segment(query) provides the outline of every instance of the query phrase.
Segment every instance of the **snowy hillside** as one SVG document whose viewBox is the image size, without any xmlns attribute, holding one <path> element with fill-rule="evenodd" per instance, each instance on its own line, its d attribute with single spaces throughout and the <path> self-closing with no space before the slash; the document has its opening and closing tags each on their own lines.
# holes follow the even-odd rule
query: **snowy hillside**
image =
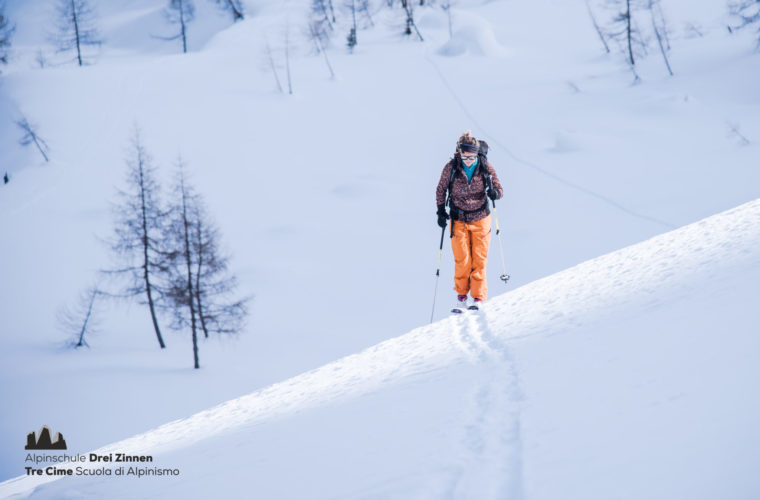
<svg viewBox="0 0 760 500">
<path fill-rule="evenodd" d="M 361 16 L 357 47 L 350 54 L 344 45 L 351 18 L 342 6 L 328 53 L 335 79 L 305 33 L 311 1 L 245 0 L 246 20 L 236 23 L 209 0 L 196 0 L 196 19 L 189 26 L 189 53 L 183 54 L 162 14 L 163 0 L 113 0 L 95 2 L 104 43 L 87 54 L 88 66 L 74 66 L 49 43 L 54 0 L 7 0 L 6 14 L 16 26 L 9 65 L 0 67 L 0 176 L 7 172 L 10 182 L 0 185 L 0 397 L 0 482 L 22 473 L 25 435 L 47 424 L 81 452 L 124 440 L 182 469 L 180 481 L 157 479 L 156 486 L 215 492 L 241 469 L 256 476 L 262 496 L 301 496 L 298 487 L 337 496 L 499 497 L 498 491 L 523 492 L 526 498 L 552 498 L 565 489 L 585 498 L 608 498 L 604 489 L 625 480 L 632 498 L 657 497 L 633 488 L 662 484 L 661 497 L 757 492 L 757 485 L 741 480 L 758 436 L 746 423 L 758 415 L 748 394 L 757 375 L 753 368 L 757 258 L 752 242 L 760 184 L 760 59 L 752 30 L 728 32 L 729 19 L 724 1 L 661 0 L 670 30 L 672 78 L 653 46 L 638 64 L 641 81 L 635 85 L 620 53 L 605 54 L 583 1 L 452 1 L 452 37 L 442 2 L 414 9 L 423 41 L 403 35 L 403 9 L 372 0 L 372 23 Z M 113 232 L 111 205 L 123 183 L 130 136 L 138 125 L 167 192 L 179 154 L 210 209 L 245 295 L 253 296 L 248 327 L 237 337 L 213 337 L 200 344 L 201 370 L 193 370 L 189 332 L 166 332 L 167 350 L 158 349 L 147 310 L 134 303 L 102 302 L 100 327 L 85 350 L 67 350 L 57 314 L 114 262 L 103 240 Z M 490 303 L 482 321 L 446 318 L 453 295 L 451 250 L 445 243 L 434 326 L 429 326 L 440 229 L 435 224 L 434 187 L 460 133 L 467 129 L 491 144 L 490 159 L 506 189 L 498 214 L 509 283 L 503 286 L 496 239 L 489 258 Z M 234 401 L 202 415 L 220 417 L 219 435 L 197 434 L 198 443 L 173 443 L 174 432 L 217 425 L 196 416 L 134 442 L 133 437 L 227 401 Z M 19 145 L 21 116 L 34 124 L 51 149 L 48 163 L 34 148 Z M 294 95 L 278 92 L 266 46 L 284 83 L 286 34 Z M 700 241 L 698 226 L 668 232 L 751 201 L 710 225 L 710 240 Z M 615 14 L 594 0 L 589 2 L 601 22 Z M 80 485 L 100 497 L 112 481 Z M 37 491 L 54 499 L 69 481 Z M 304 482 L 284 480 L 285 462 Z"/>
<path fill-rule="evenodd" d="M 55 477 L 22 477 L 0 484 L 0 496 L 33 493 L 31 498 L 206 498 L 212 494 L 231 498 L 705 498 L 755 498 L 760 491 L 760 482 L 752 471 L 758 459 L 760 403 L 743 389 L 760 374 L 756 297 L 760 266 L 760 199 L 741 207 L 574 267 L 494 299 L 483 311 L 443 320 L 299 376 L 124 441 L 94 451 L 98 454 L 151 455 L 158 463 L 145 467 L 178 469 L 176 477 L 71 477 L 48 485 Z"/>
</svg>

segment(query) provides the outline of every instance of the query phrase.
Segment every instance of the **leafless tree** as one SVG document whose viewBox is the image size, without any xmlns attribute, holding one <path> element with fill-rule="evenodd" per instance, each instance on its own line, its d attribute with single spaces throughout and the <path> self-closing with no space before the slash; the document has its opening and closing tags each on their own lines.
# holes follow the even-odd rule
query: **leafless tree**
<svg viewBox="0 0 760 500">
<path fill-rule="evenodd" d="M 633 19 L 631 7 L 631 0 L 625 0 L 625 8 L 622 12 L 621 11 L 616 19 L 617 24 L 624 26 L 622 30 L 615 35 L 620 34 L 624 35 L 628 52 L 629 62 L 633 67 L 635 64 L 634 52 L 633 47 L 636 41 L 637 32 L 633 26 Z"/>
<path fill-rule="evenodd" d="M 0 63 L 7 65 L 12 36 L 16 26 L 11 26 L 9 21 L 5 13 L 5 3 L 0 1 Z"/>
<path fill-rule="evenodd" d="M 327 0 L 327 3 L 330 11 L 331 17 L 332 22 L 335 23 L 336 21 L 335 11 L 333 5 L 333 0 Z"/>
<path fill-rule="evenodd" d="M 169 252 L 172 264 L 170 268 L 172 273 L 171 282 L 167 296 L 174 306 L 172 309 L 175 320 L 172 326 L 176 329 L 181 329 L 187 326 L 191 327 L 194 364 L 195 369 L 200 368 L 198 350 L 198 314 L 194 289 L 196 281 L 193 275 L 194 260 L 191 243 L 193 236 L 192 209 L 195 204 L 195 195 L 185 182 L 184 165 L 181 159 L 178 163 L 178 179 L 174 195 L 174 202 L 170 210 L 171 216 L 169 245 L 175 250 Z"/>
<path fill-rule="evenodd" d="M 58 0 L 58 20 L 56 33 L 52 36 L 52 40 L 56 45 L 59 52 L 65 52 L 76 49 L 76 59 L 80 67 L 84 62 L 82 51 L 83 46 L 99 46 L 103 43 L 100 34 L 96 26 L 94 10 L 88 0 Z"/>
<path fill-rule="evenodd" d="M 22 116 L 22 119 L 16 121 L 16 125 L 22 129 L 24 133 L 23 137 L 19 141 L 20 145 L 25 146 L 34 143 L 38 150 L 47 163 L 49 161 L 48 154 L 49 148 L 46 142 L 40 137 L 36 131 L 36 126 L 30 123 L 27 118 Z"/>
<path fill-rule="evenodd" d="M 666 67 L 670 75 L 673 76 L 673 73 L 667 53 L 670 48 L 668 28 L 660 3 L 660 0 L 648 0 L 647 6 L 650 13 L 652 23 L 652 27 L 660 49 Z"/>
<path fill-rule="evenodd" d="M 313 27 L 320 35 L 328 31 L 332 31 L 334 28 L 333 24 L 335 21 L 334 12 L 331 17 L 328 10 L 330 8 L 327 0 L 312 0 L 310 22 L 309 20 L 310 30 Z"/>
<path fill-rule="evenodd" d="M 646 49 L 646 45 L 639 30 L 634 23 L 634 17 L 635 9 L 638 5 L 637 0 L 608 0 L 607 4 L 616 9 L 616 13 L 611 23 L 607 34 L 608 38 L 617 42 L 621 47 L 626 56 L 626 60 L 634 76 L 636 82 L 640 80 L 636 69 L 636 57 L 643 54 Z"/>
<path fill-rule="evenodd" d="M 450 40 L 453 36 L 452 18 L 451 14 L 452 0 L 443 0 L 442 5 L 441 3 L 441 8 L 446 12 L 448 20 L 448 27 L 450 38 Z"/>
<path fill-rule="evenodd" d="M 190 328 L 192 336 L 194 367 L 199 369 L 198 339 L 201 330 L 206 338 L 211 333 L 239 333 L 247 314 L 246 299 L 233 298 L 237 285 L 236 278 L 228 273 L 228 258 L 222 255 L 219 248 L 219 231 L 210 220 L 200 196 L 187 181 L 182 159 L 177 162 L 177 179 L 172 207 L 167 254 L 171 256 L 169 297 L 174 315 L 174 327 L 178 329 Z"/>
<path fill-rule="evenodd" d="M 370 0 L 356 0 L 356 9 L 365 16 L 371 27 L 374 27 L 375 24 L 371 14 L 371 4 Z"/>
<path fill-rule="evenodd" d="M 89 346 L 85 338 L 86 335 L 97 331 L 100 319 L 95 308 L 96 299 L 102 294 L 95 286 L 89 288 L 81 294 L 76 304 L 72 307 L 67 307 L 59 311 L 58 316 L 58 322 L 62 330 L 73 338 L 70 342 L 71 347 L 77 348 L 85 346 Z"/>
<path fill-rule="evenodd" d="M 406 24 L 405 35 L 412 35 L 412 28 L 422 42 L 424 40 L 415 23 L 414 18 L 414 8 L 412 4 L 411 0 L 402 0 L 402 6 L 406 14 Z"/>
<path fill-rule="evenodd" d="M 118 192 L 118 201 L 113 207 L 116 221 L 113 240 L 110 245 L 120 264 L 119 269 L 104 271 L 106 275 L 124 277 L 127 283 L 120 297 L 142 297 L 141 303 L 148 305 L 154 329 L 159 345 L 163 349 L 165 345 L 159 326 L 157 309 L 164 290 L 160 283 L 167 272 L 166 256 L 163 252 L 163 241 L 165 228 L 166 212 L 160 207 L 160 190 L 151 156 L 143 145 L 139 129 L 135 128 L 127 160 L 126 190 Z"/>
<path fill-rule="evenodd" d="M 267 42 L 265 45 L 265 48 L 268 62 L 274 76 L 278 89 L 280 93 L 284 93 L 284 91 L 279 78 L 277 67 L 272 51 L 271 45 Z"/>
<path fill-rule="evenodd" d="M 214 225 L 201 200 L 198 196 L 192 211 L 193 219 L 193 230 L 191 245 L 195 258 L 195 276 L 196 282 L 194 290 L 200 324 L 205 336 L 209 338 L 209 333 L 238 333 L 242 328 L 247 311 L 247 300 L 234 297 L 238 285 L 237 278 L 229 273 L 229 257 L 222 254 L 220 247 L 221 236 L 218 228 Z"/>
<path fill-rule="evenodd" d="M 233 17 L 233 23 L 244 19 L 244 11 L 240 0 L 212 0 L 222 9 L 231 13 Z"/>
<path fill-rule="evenodd" d="M 735 30 L 749 26 L 757 26 L 757 47 L 760 51 L 760 0 L 738 0 L 729 3 L 729 9 L 731 14 L 739 19 L 739 24 L 734 27 Z"/>
<path fill-rule="evenodd" d="M 190 22 L 194 20 L 195 14 L 195 8 L 192 0 L 170 0 L 168 7 L 164 11 L 164 15 L 167 21 L 173 25 L 178 25 L 179 29 L 179 33 L 169 37 L 158 37 L 164 40 L 170 41 L 180 39 L 182 40 L 183 53 L 187 53 L 187 27 Z"/>
<path fill-rule="evenodd" d="M 349 52 L 353 52 L 354 47 L 357 45 L 358 41 L 357 35 L 356 12 L 356 0 L 347 0 L 347 6 L 351 13 L 352 21 L 352 26 L 349 33 L 347 37 L 347 44 Z"/>
<path fill-rule="evenodd" d="M 588 0 L 585 0 L 588 13 L 594 27 L 605 49 L 606 53 L 610 53 L 610 49 L 605 37 L 605 35 L 598 22 L 590 5 Z"/>
<path fill-rule="evenodd" d="M 290 27 L 289 22 L 286 22 L 285 35 L 285 41 L 284 46 L 286 66 L 286 71 L 288 87 L 289 94 L 292 95 L 293 91 L 290 62 Z"/>
<path fill-rule="evenodd" d="M 317 54 L 322 53 L 332 77 L 335 77 L 327 55 L 326 50 L 330 43 L 330 39 L 334 31 L 334 12 L 332 21 L 328 10 L 329 8 L 327 0 L 312 0 L 311 13 L 308 20 L 308 29 L 306 36 L 314 43 L 314 47 Z"/>
<path fill-rule="evenodd" d="M 728 135 L 729 138 L 735 138 L 737 142 L 740 146 L 745 146 L 750 144 L 750 141 L 741 132 L 739 124 L 734 122 L 726 122 L 729 130 Z"/>
<path fill-rule="evenodd" d="M 310 32 L 310 39 L 314 42 L 317 53 L 322 53 L 326 64 L 330 73 L 331 78 L 335 78 L 335 74 L 332 67 L 327 54 L 325 41 L 324 43 L 325 36 L 316 31 L 320 28 L 313 23 L 309 24 Z"/>
</svg>

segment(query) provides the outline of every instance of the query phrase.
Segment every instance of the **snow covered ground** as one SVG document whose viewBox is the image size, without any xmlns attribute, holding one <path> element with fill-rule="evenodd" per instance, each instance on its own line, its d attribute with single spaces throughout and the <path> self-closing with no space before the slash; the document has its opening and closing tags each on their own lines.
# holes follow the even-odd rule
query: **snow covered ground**
<svg viewBox="0 0 760 500">
<path fill-rule="evenodd" d="M 0 188 L 0 382 L 4 410 L 0 422 L 0 481 L 23 473 L 25 434 L 47 424 L 80 453 L 119 441 L 239 396 L 225 407 L 166 428 L 171 434 L 200 428 L 196 444 L 165 441 L 163 432 L 148 433 L 138 448 L 183 471 L 180 478 L 115 482 L 64 481 L 38 489 L 37 495 L 132 496 L 136 492 L 175 497 L 178 491 L 239 493 L 242 486 L 263 497 L 438 497 L 487 498 L 510 492 L 529 498 L 581 498 L 751 498 L 760 490 L 747 469 L 757 461 L 756 402 L 749 396 L 756 378 L 757 276 L 756 205 L 735 212 L 736 231 L 701 241 L 694 227 L 644 244 L 649 253 L 616 254 L 573 268 L 577 264 L 759 198 L 760 62 L 750 31 L 729 35 L 723 2 L 663 2 L 672 30 L 672 79 L 653 50 L 641 63 L 642 84 L 633 85 L 619 55 L 604 55 L 582 2 L 458 1 L 450 40 L 445 12 L 434 6 L 415 11 L 425 43 L 399 36 L 403 12 L 376 7 L 374 28 L 361 29 L 355 53 L 346 53 L 340 33 L 328 53 L 338 78 L 331 80 L 323 61 L 303 36 L 307 2 L 246 1 L 249 17 L 236 25 L 208 2 L 199 2 L 188 54 L 153 37 L 168 29 L 154 1 L 122 0 L 98 4 L 106 42 L 85 69 L 62 64 L 45 40 L 50 1 L 8 2 L 8 16 L 18 25 L 13 58 L 0 77 L 0 173 L 7 170 L 12 180 Z M 136 122 L 167 181 L 180 153 L 221 228 L 244 292 L 254 295 L 251 321 L 238 339 L 212 339 L 201 344 L 201 371 L 193 371 L 189 335 L 167 335 L 168 350 L 159 352 L 144 308 L 122 304 L 104 305 L 101 330 L 86 351 L 66 351 L 55 317 L 110 261 L 100 240 L 111 232 L 110 202 L 123 178 L 126 145 Z M 498 212 L 510 281 L 504 288 L 495 240 L 488 268 L 493 300 L 482 320 L 454 319 L 413 330 L 429 320 L 440 231 L 435 227 L 433 189 L 460 133 L 468 128 L 491 143 L 491 158 L 507 190 Z M 294 96 L 279 94 L 265 59 L 267 41 L 282 65 L 285 27 L 290 25 Z M 51 146 L 51 163 L 17 144 L 22 112 Z M 449 303 L 453 263 L 445 248 L 436 319 L 445 318 Z M 50 66 L 34 68 L 41 48 Z M 751 142 L 741 146 L 733 125 Z M 262 181 L 279 177 L 275 190 Z"/>
<path fill-rule="evenodd" d="M 760 314 L 754 306 L 760 273 L 760 199 L 730 211 L 584 263 L 493 299 L 481 312 L 448 318 L 254 393 L 97 450 L 96 454 L 150 455 L 158 462 L 149 466 L 179 470 L 175 477 L 118 477 L 104 473 L 94 478 L 23 477 L 0 483 L 0 495 L 29 494 L 34 498 L 205 498 L 209 496 L 269 498 L 754 498 L 760 490 L 760 481 L 753 473 L 760 451 L 760 401 L 747 394 L 748 382 L 757 377 L 760 345 L 756 330 Z"/>
</svg>

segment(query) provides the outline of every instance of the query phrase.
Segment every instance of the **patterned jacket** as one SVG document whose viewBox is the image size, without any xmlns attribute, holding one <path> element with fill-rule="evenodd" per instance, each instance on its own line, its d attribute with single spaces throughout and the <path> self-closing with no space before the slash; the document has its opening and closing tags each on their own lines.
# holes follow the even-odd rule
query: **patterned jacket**
<svg viewBox="0 0 760 500">
<path fill-rule="evenodd" d="M 474 222 L 484 218 L 490 214 L 489 205 L 490 201 L 487 197 L 485 184 L 481 169 L 483 161 L 479 161 L 472 178 L 469 182 L 460 161 L 452 158 L 444 167 L 436 191 L 436 204 L 440 206 L 445 204 L 446 198 L 446 192 L 449 186 L 452 168 L 456 169 L 455 175 L 450 195 L 450 214 L 452 219 L 467 222 Z M 497 200 L 503 196 L 503 189 L 492 165 L 486 160 L 485 164 L 491 177 L 492 186 L 497 193 Z"/>
</svg>

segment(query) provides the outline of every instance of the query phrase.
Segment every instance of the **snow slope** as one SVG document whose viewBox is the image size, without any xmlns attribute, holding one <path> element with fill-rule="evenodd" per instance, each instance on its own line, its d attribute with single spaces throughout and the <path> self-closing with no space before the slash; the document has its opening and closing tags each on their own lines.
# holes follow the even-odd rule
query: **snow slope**
<svg viewBox="0 0 760 500">
<path fill-rule="evenodd" d="M 235 498 L 753 498 L 760 492 L 760 482 L 752 471 L 760 456 L 759 401 L 746 393 L 747 384 L 759 375 L 757 284 L 760 273 L 760 199 L 737 208 L 587 262 L 535 282 L 492 300 L 482 311 L 440 321 L 267 388 L 95 451 L 155 455 L 159 467 L 180 468 L 179 477 L 68 479 L 46 484 L 53 479 L 23 477 L 0 483 L 0 495 L 22 494 L 37 498 L 204 498 L 212 494 Z"/>
</svg>

